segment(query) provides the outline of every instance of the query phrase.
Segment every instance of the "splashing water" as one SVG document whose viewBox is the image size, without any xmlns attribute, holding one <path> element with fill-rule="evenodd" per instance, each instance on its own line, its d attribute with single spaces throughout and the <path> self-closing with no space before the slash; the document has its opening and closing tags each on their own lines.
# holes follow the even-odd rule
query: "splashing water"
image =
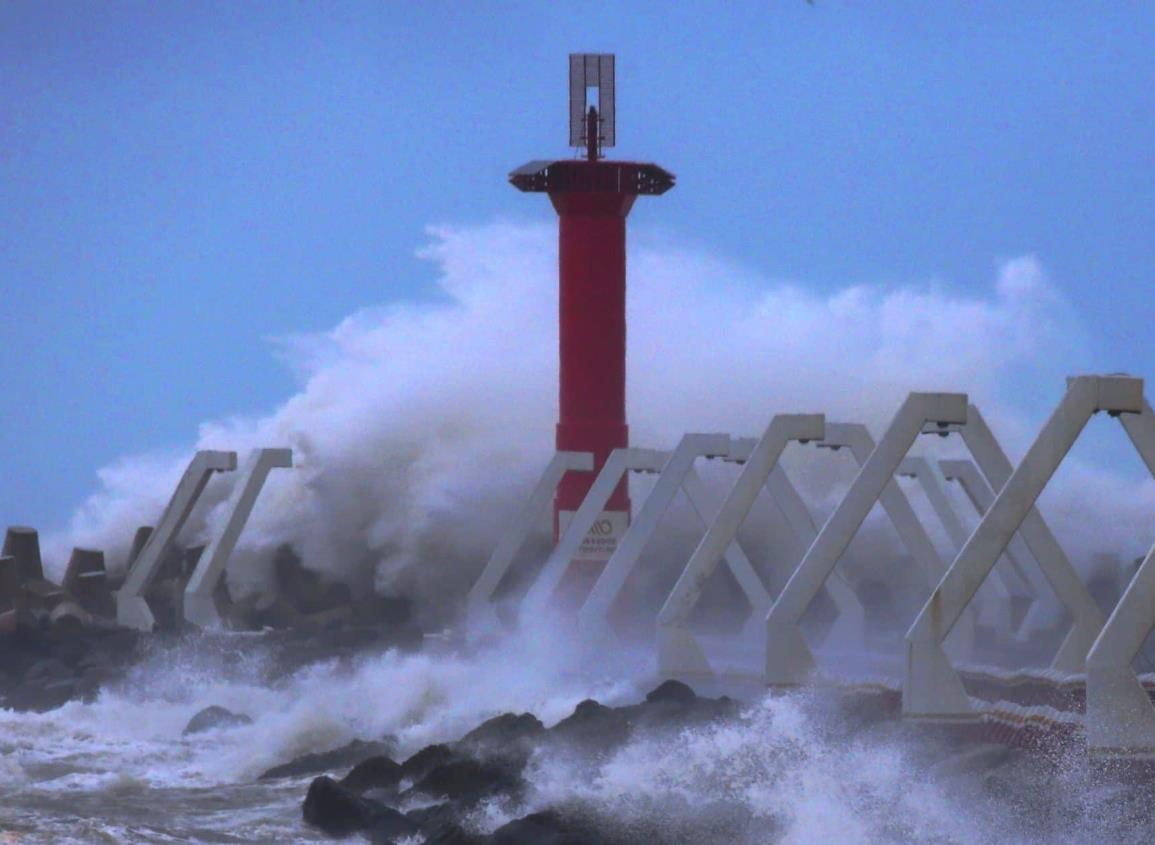
<svg viewBox="0 0 1155 845">
<path fill-rule="evenodd" d="M 75 703 L 42 715 L 0 711 L 0 828 L 27 842 L 310 842 L 324 839 L 299 821 L 307 778 L 257 782 L 261 771 L 305 753 L 327 750 L 355 739 L 397 738 L 399 758 L 433 742 L 453 740 L 496 713 L 530 711 L 552 725 L 588 696 L 612 705 L 637 701 L 643 692 L 624 667 L 604 666 L 596 679 L 575 671 L 558 643 L 520 641 L 469 657 L 386 653 L 312 665 L 270 683 L 267 656 L 257 638 L 243 638 L 242 649 L 212 647 L 199 640 L 158 648 L 121 684 L 90 704 Z M 821 694 L 814 692 L 755 700 L 737 719 L 659 737 L 641 734 L 604 760 L 539 752 L 529 768 L 530 791 L 523 806 L 486 806 L 469 820 L 485 832 L 520 814 L 555 806 L 592 816 L 609 829 L 646 832 L 662 842 L 800 845 L 837 841 L 881 845 L 924 843 L 963 845 L 1011 842 L 1080 844 L 1149 841 L 1151 794 L 1095 779 L 1079 759 L 1041 768 L 1030 760 L 994 767 L 943 768 L 944 751 L 935 742 L 897 722 L 864 726 L 846 717 Z M 212 703 L 254 716 L 253 724 L 185 737 L 180 735 L 191 714 Z"/>
<path fill-rule="evenodd" d="M 421 612 L 444 625 L 548 458 L 556 400 L 556 234 L 550 226 L 496 224 L 434 228 L 422 255 L 437 267 L 438 301 L 401 304 L 354 314 L 330 332 L 284 342 L 285 355 L 302 380 L 301 390 L 268 416 L 205 422 L 195 446 L 240 451 L 273 444 L 293 446 L 297 468 L 271 477 L 234 558 L 230 573 L 258 571 L 278 543 L 291 542 L 309 567 L 419 598 Z M 1045 386 L 1043 405 L 1056 401 L 1065 375 L 1090 368 L 1090 344 L 1038 260 L 1028 255 L 1000 263 L 993 284 L 959 296 L 936 282 L 879 288 L 847 287 L 824 294 L 763 276 L 699 250 L 657 242 L 640 229 L 630 256 L 630 419 L 635 444 L 668 448 L 687 430 L 758 434 L 774 413 L 821 409 L 833 418 L 864 421 L 878 431 L 910 389 L 962 390 L 979 402 L 1012 454 L 1020 453 L 1037 427 L 1039 408 L 1023 408 L 1021 398 Z M 159 514 L 189 455 L 136 455 L 101 471 L 101 488 L 76 513 L 68 530 L 47 542 L 47 563 L 58 577 L 72 544 L 104 548 L 114 566 L 123 560 L 134 530 Z M 1155 485 L 1083 465 L 1051 505 L 1081 518 L 1062 521 L 1061 531 L 1075 559 L 1108 546 L 1135 555 L 1151 541 Z M 184 540 L 200 543 L 220 520 L 232 477 L 214 478 Z M 820 500 L 828 487 L 809 491 Z"/>
</svg>

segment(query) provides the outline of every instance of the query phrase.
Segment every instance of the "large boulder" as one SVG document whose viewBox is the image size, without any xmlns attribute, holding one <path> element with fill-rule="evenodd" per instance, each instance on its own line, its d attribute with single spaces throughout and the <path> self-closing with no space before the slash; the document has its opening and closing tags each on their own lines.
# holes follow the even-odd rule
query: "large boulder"
<svg viewBox="0 0 1155 845">
<path fill-rule="evenodd" d="M 460 758 L 458 753 L 447 744 L 435 744 L 423 748 L 404 761 L 401 765 L 401 776 L 415 783 L 421 780 L 431 771 L 438 766 Z"/>
<path fill-rule="evenodd" d="M 72 699 L 76 694 L 76 682 L 71 678 L 47 678 L 33 681 L 23 681 L 8 693 L 3 704 L 10 709 L 23 712 L 35 712 L 42 713 L 61 707 Z"/>
<path fill-rule="evenodd" d="M 605 752 L 624 744 L 630 734 L 629 720 L 623 712 L 603 705 L 590 698 L 579 703 L 572 714 L 549 729 L 548 733 L 551 740 L 571 745 L 588 752 Z"/>
<path fill-rule="evenodd" d="M 672 679 L 664 682 L 646 695 L 645 700 L 647 704 L 670 703 L 688 705 L 697 701 L 698 697 L 692 688 L 682 682 Z"/>
<path fill-rule="evenodd" d="M 527 745 L 540 738 L 545 732 L 545 727 L 537 717 L 528 713 L 517 714 L 505 713 L 488 720 L 472 730 L 461 739 L 460 744 L 480 751 L 495 752 L 507 752 L 512 748 Z"/>
<path fill-rule="evenodd" d="M 411 791 L 435 798 L 445 799 L 465 804 L 475 803 L 481 799 L 499 794 L 512 795 L 520 793 L 524 786 L 519 765 L 493 759 L 483 760 L 463 757 L 437 766 L 413 786 Z"/>
<path fill-rule="evenodd" d="M 288 777 L 298 777 L 351 767 L 372 756 L 392 753 L 393 742 L 367 742 L 359 740 L 354 740 L 344 746 L 324 752 L 302 755 L 287 763 L 273 767 L 260 775 L 259 779 L 264 780 Z"/>
<path fill-rule="evenodd" d="M 386 755 L 375 755 L 362 761 L 352 768 L 340 782 L 342 786 L 357 792 L 362 792 L 372 789 L 391 789 L 398 784 L 402 776 L 402 766 Z"/>
<path fill-rule="evenodd" d="M 422 828 L 403 814 L 384 804 L 366 798 L 326 776 L 320 776 L 311 783 L 302 806 L 302 813 L 304 821 L 332 836 L 348 836 L 355 833 L 364 832 L 373 842 L 389 842 L 416 835 Z"/>
<path fill-rule="evenodd" d="M 601 845 L 606 841 L 585 826 L 577 823 L 552 810 L 534 813 L 500 827 L 487 841 L 487 845 Z"/>
<path fill-rule="evenodd" d="M 208 730 L 239 727 L 251 724 L 252 718 L 244 714 L 234 713 L 223 707 L 212 705 L 199 711 L 190 719 L 182 733 L 185 736 L 200 733 Z"/>
</svg>

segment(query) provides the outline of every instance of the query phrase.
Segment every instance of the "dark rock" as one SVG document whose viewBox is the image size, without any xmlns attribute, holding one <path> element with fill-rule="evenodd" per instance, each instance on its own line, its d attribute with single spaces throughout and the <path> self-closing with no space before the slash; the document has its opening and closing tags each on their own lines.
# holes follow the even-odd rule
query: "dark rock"
<svg viewBox="0 0 1155 845">
<path fill-rule="evenodd" d="M 347 605 L 327 608 L 323 610 L 301 615 L 296 625 L 305 630 L 317 632 L 324 632 L 341 630 L 349 626 L 353 618 L 352 608 Z"/>
<path fill-rule="evenodd" d="M 545 727 L 538 718 L 528 713 L 517 714 L 505 713 L 488 720 L 472 730 L 462 738 L 461 744 L 484 748 L 499 748 L 536 739 L 545 733 Z"/>
<path fill-rule="evenodd" d="M 458 808 L 450 802 L 443 802 L 422 807 L 408 811 L 405 816 L 425 830 L 433 830 L 451 824 L 455 824 L 460 813 Z"/>
<path fill-rule="evenodd" d="M 592 831 L 581 825 L 575 825 L 555 811 L 550 810 L 529 815 L 523 818 L 509 823 L 498 829 L 487 841 L 486 845 L 603 845 L 604 840 Z"/>
<path fill-rule="evenodd" d="M 372 821 L 379 806 L 342 786 L 328 776 L 321 776 L 312 781 L 302 806 L 303 821 L 333 836 L 346 836 L 366 829 Z"/>
<path fill-rule="evenodd" d="M 136 650 L 141 640 L 141 632 L 131 629 L 118 628 L 110 631 L 100 638 L 99 645 L 101 650 L 107 654 L 122 657 Z"/>
<path fill-rule="evenodd" d="M 455 823 L 450 822 L 435 827 L 427 831 L 425 839 L 421 845 L 482 845 L 487 841 L 488 837 L 478 834 L 468 832 Z"/>
<path fill-rule="evenodd" d="M 524 785 L 520 773 L 520 766 L 507 764 L 494 760 L 478 760 L 470 758 L 460 758 L 435 767 L 413 787 L 413 791 L 434 797 L 469 803 L 500 793 L 511 794 L 520 792 Z"/>
<path fill-rule="evenodd" d="M 409 838 L 421 833 L 421 828 L 397 810 L 383 805 L 378 805 L 366 831 L 373 845 L 393 845 L 400 840 Z"/>
<path fill-rule="evenodd" d="M 49 658 L 34 662 L 25 672 L 22 679 L 26 682 L 34 682 L 51 680 L 68 679 L 73 678 L 73 670 L 64 662 L 56 658 Z"/>
<path fill-rule="evenodd" d="M 630 726 L 626 715 L 620 711 L 607 707 L 591 699 L 587 699 L 578 704 L 573 714 L 555 725 L 548 732 L 551 738 L 572 744 L 589 751 L 605 751 L 618 746 L 625 742 L 630 733 Z"/>
<path fill-rule="evenodd" d="M 460 758 L 459 754 L 446 744 L 436 744 L 424 747 L 402 763 L 401 770 L 402 777 L 414 782 L 421 780 L 431 771 L 438 766 Z"/>
<path fill-rule="evenodd" d="M 76 683 L 70 679 L 46 679 L 34 681 L 24 681 L 9 693 L 4 704 L 10 709 L 23 712 L 46 712 L 62 706 L 72 699 L 76 693 Z"/>
<path fill-rule="evenodd" d="M 681 704 L 691 704 L 697 701 L 697 696 L 691 687 L 676 680 L 667 680 L 649 693 L 645 699 L 647 703 L 669 702 Z"/>
<path fill-rule="evenodd" d="M 61 630 L 57 625 L 54 630 L 43 638 L 43 642 L 52 657 L 78 670 L 82 662 L 88 659 L 93 652 L 93 640 L 87 635 L 87 631 L 77 631 Z M 67 605 L 62 605 L 57 607 L 58 611 Z"/>
<path fill-rule="evenodd" d="M 393 744 L 385 742 L 367 742 L 359 740 L 354 740 L 345 746 L 325 752 L 304 755 L 284 764 L 271 768 L 259 776 L 260 780 L 302 776 L 354 766 L 358 763 L 372 756 L 379 755 L 387 755 L 393 751 Z"/>
<path fill-rule="evenodd" d="M 401 626 L 408 625 L 412 620 L 412 604 L 411 599 L 373 595 L 353 601 L 354 614 L 358 622 L 378 626 Z"/>
<path fill-rule="evenodd" d="M 251 622 L 258 628 L 267 628 L 282 629 L 296 627 L 300 622 L 302 615 L 285 597 L 277 596 L 271 599 L 258 601 L 250 615 Z"/>
<path fill-rule="evenodd" d="M 234 713 L 220 706 L 212 705 L 201 710 L 191 718 L 181 734 L 185 736 L 213 729 L 237 727 L 252 724 L 252 718 L 244 714 Z"/>
<path fill-rule="evenodd" d="M 422 845 L 480 845 L 488 838 L 484 835 L 468 832 L 457 822 L 461 813 L 461 808 L 453 803 L 446 802 L 413 810 L 406 813 L 407 818 L 419 826 L 425 835 Z"/>
<path fill-rule="evenodd" d="M 387 756 L 377 755 L 364 760 L 356 765 L 340 782 L 342 786 L 357 792 L 363 792 L 369 789 L 390 789 L 398 784 L 402 776 L 402 766 Z"/>
<path fill-rule="evenodd" d="M 388 843 L 418 834 L 422 828 L 403 814 L 381 803 L 363 797 L 326 776 L 320 776 L 311 783 L 302 806 L 302 814 L 305 822 L 318 828 L 331 836 L 345 836 L 360 832 L 366 833 L 373 843 Z"/>
</svg>

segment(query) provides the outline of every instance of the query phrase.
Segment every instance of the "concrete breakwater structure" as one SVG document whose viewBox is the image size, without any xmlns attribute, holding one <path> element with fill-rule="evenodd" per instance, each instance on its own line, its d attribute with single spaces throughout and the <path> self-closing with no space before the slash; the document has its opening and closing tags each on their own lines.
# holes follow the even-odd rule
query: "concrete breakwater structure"
<svg viewBox="0 0 1155 845">
<path fill-rule="evenodd" d="M 1104 756 L 1155 756 L 1154 678 L 1139 676 L 1145 643 L 1155 624 L 1155 548 L 1122 578 L 1120 593 L 1103 609 L 1035 503 L 1090 418 L 1101 411 L 1117 418 L 1144 463 L 1155 475 L 1155 418 L 1138 377 L 1073 376 L 1055 411 L 1017 467 L 1013 466 L 977 407 L 959 393 L 911 393 L 877 442 L 861 424 L 828 422 L 823 414 L 778 414 L 759 438 L 687 433 L 672 449 L 619 448 L 596 471 L 589 453 L 558 452 L 515 522 L 504 534 L 466 599 L 466 615 L 455 639 L 464 645 L 541 621 L 570 627 L 582 647 L 593 652 L 621 640 L 617 622 L 626 617 L 632 630 L 648 630 L 652 675 L 723 690 L 790 689 L 813 684 L 873 684 L 898 690 L 902 717 L 947 723 L 1022 722 L 1085 736 L 1088 749 Z M 309 630 L 403 621 L 402 601 L 381 598 L 353 600 L 345 585 L 325 584 L 283 549 L 276 558 L 276 593 L 248 603 L 233 601 L 221 577 L 268 473 L 293 466 L 290 449 L 257 449 L 238 470 L 235 452 L 199 452 L 193 457 L 155 528 L 140 528 L 121 583 L 111 581 L 101 550 L 75 548 L 59 586 L 46 579 L 35 529 L 9 527 L 0 559 L 0 631 L 51 630 L 58 636 L 189 627 L 239 629 L 285 627 Z M 592 536 L 607 500 L 632 473 L 657 478 L 585 595 L 558 591 L 565 565 Z M 860 469 L 828 517 L 820 522 L 779 459 L 789 447 L 806 464 L 833 450 L 847 449 Z M 880 577 L 854 576 L 838 565 L 876 503 L 894 527 L 911 565 L 885 567 Z M 527 536 L 546 525 L 553 491 L 567 474 L 589 475 L 588 493 L 544 560 L 518 562 L 524 580 L 510 588 L 512 566 Z M 657 537 L 679 494 L 685 496 L 703 534 L 687 558 L 660 563 L 671 570 L 662 595 L 644 596 L 647 585 L 660 584 L 642 552 Z M 214 474 L 238 473 L 205 548 L 181 549 L 176 538 Z M 711 577 L 723 562 L 741 598 L 724 609 L 732 618 L 731 633 L 695 630 L 694 615 Z M 900 644 L 874 634 L 895 616 L 898 584 L 921 584 L 920 608 Z M 777 542 L 772 549 L 752 548 L 738 535 L 764 495 Z M 955 551 L 943 558 L 907 494 L 923 490 Z M 960 482 L 980 521 L 968 535 L 945 484 Z M 947 437 L 959 439 L 971 458 L 935 457 L 936 443 Z M 737 469 L 706 484 L 695 464 L 714 461 Z M 814 603 L 826 608 L 826 624 L 807 627 L 803 618 Z M 921 435 L 931 435 L 930 445 L 908 456 Z M 904 490 L 899 479 L 914 476 L 918 485 Z"/>
<path fill-rule="evenodd" d="M 977 407 L 960 393 L 911 393 L 876 442 L 863 424 L 827 421 L 823 414 L 776 414 L 760 438 L 691 433 L 669 449 L 619 448 L 597 469 L 587 453 L 558 452 L 466 597 L 465 620 L 451 639 L 465 646 L 542 621 L 569 629 L 583 649 L 591 652 L 632 639 L 618 630 L 624 617 L 633 631 L 649 630 L 650 675 L 726 691 L 868 684 L 893 691 L 894 714 L 918 721 L 1015 726 L 1082 738 L 1095 755 L 1155 757 L 1155 678 L 1136 674 L 1146 666 L 1143 647 L 1155 624 L 1155 547 L 1123 579 L 1109 607 L 1101 608 L 1035 502 L 1094 413 L 1116 417 L 1144 463 L 1155 476 L 1155 418 L 1138 377 L 1073 376 L 1055 411 L 1017 466 L 1013 466 Z M 0 631 L 47 630 L 60 638 L 177 628 L 244 629 L 284 627 L 318 631 L 353 624 L 393 624 L 406 619 L 399 599 L 353 599 L 345 585 L 325 584 L 283 549 L 276 557 L 276 593 L 249 604 L 233 601 L 221 575 L 269 472 L 293 466 L 288 449 L 257 449 L 240 466 L 232 452 L 199 452 L 193 457 L 155 527 L 138 529 L 122 582 L 112 581 L 101 550 L 75 548 L 59 586 L 46 579 L 35 529 L 9 527 L 0 559 Z M 586 594 L 559 591 L 564 566 L 596 532 L 606 501 L 632 473 L 656 479 Z M 860 469 L 824 522 L 779 461 L 789 447 L 804 465 L 846 448 Z M 847 572 L 839 563 L 874 505 L 881 507 L 906 550 L 908 566 L 887 564 L 876 578 Z M 662 582 L 643 553 L 659 533 L 679 494 L 686 498 L 703 534 L 686 558 L 659 562 L 671 571 L 661 595 L 645 596 L 644 590 Z M 509 586 L 518 550 L 535 529 L 549 533 L 549 502 L 566 474 L 589 475 L 586 496 L 544 560 L 518 560 L 523 582 Z M 176 538 L 214 474 L 238 473 L 205 548 L 181 549 Z M 741 598 L 725 606 L 730 632 L 700 631 L 694 617 L 711 577 L 723 562 Z M 896 613 L 899 584 L 921 584 L 920 605 L 901 642 L 876 635 Z M 955 551 L 944 559 L 907 494 L 923 490 Z M 762 496 L 768 505 L 773 548 L 755 548 L 739 536 Z M 968 535 L 946 485 L 958 481 L 980 520 Z M 37 705 L 50 706 L 89 688 L 75 679 L 45 692 Z M 971 457 L 936 457 L 940 439 L 957 437 Z M 695 465 L 714 461 L 737 469 L 706 484 Z M 826 609 L 825 624 L 806 626 L 803 618 L 815 603 Z M 918 487 L 899 485 L 914 476 Z"/>
<path fill-rule="evenodd" d="M 466 636 L 484 639 L 498 619 L 570 618 L 584 644 L 596 650 L 614 637 L 608 614 L 675 494 L 683 489 L 707 529 L 653 618 L 655 671 L 659 677 L 722 688 L 790 688 L 845 682 L 845 666 L 823 672 L 821 644 L 810 644 L 799 623 L 820 592 L 827 589 L 838 618 L 826 633 L 868 645 L 855 659 L 861 678 L 885 685 L 888 674 L 900 680 L 902 716 L 923 721 L 1019 723 L 1084 734 L 1089 751 L 1108 756 L 1155 756 L 1155 677 L 1140 678 L 1133 667 L 1155 622 L 1155 547 L 1140 561 L 1111 608 L 1103 612 L 1035 503 L 1091 416 L 1101 411 L 1118 418 L 1145 465 L 1155 474 L 1155 419 L 1139 378 L 1113 375 L 1072 377 L 1061 402 L 1017 467 L 1013 467 L 979 411 L 963 394 L 912 393 L 875 446 L 862 427 L 826 422 L 822 414 L 777 415 L 756 445 L 727 435 L 689 434 L 672 452 L 638 449 L 615 450 L 593 482 L 577 516 L 524 590 L 507 592 L 500 611 L 493 600 L 520 544 L 563 473 L 590 473 L 590 456 L 563 452 L 551 462 L 521 518 L 496 549 L 469 596 Z M 870 649 L 871 616 L 891 611 L 864 583 L 850 584 L 836 566 L 875 503 L 881 503 L 925 576 L 926 592 L 900 652 Z M 630 471 L 658 474 L 657 483 L 590 590 L 574 607 L 550 600 L 559 581 L 558 570 L 591 531 L 606 494 Z M 860 470 L 839 504 L 819 530 L 777 460 L 790 443 L 853 448 L 853 432 L 858 432 Z M 807 548 L 799 560 L 772 560 L 773 567 L 787 567 L 785 587 L 774 597 L 767 592 L 768 575 L 757 572 L 738 539 L 738 531 L 763 489 Z M 702 637 L 689 622 L 709 576 L 724 561 L 747 601 L 750 616 L 732 637 Z M 952 561 L 943 561 L 895 478 L 919 475 L 958 550 Z M 719 504 L 700 491 L 692 463 L 698 458 L 735 462 L 743 469 Z M 919 435 L 960 436 L 973 460 L 906 457 Z M 981 520 L 967 537 L 936 477 L 964 480 Z"/>
</svg>

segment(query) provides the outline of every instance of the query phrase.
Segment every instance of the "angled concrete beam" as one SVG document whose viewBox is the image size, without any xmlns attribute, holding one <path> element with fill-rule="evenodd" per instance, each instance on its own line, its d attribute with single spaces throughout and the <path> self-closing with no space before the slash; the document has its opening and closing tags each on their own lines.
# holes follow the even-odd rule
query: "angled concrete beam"
<svg viewBox="0 0 1155 845">
<path fill-rule="evenodd" d="M 708 492 L 694 468 L 696 459 L 722 458 L 729 460 L 732 454 L 742 453 L 741 461 L 750 453 L 741 443 L 723 434 L 688 434 L 683 437 L 662 468 L 660 477 L 621 540 L 579 612 L 579 623 L 584 633 L 599 642 L 613 636 L 608 620 L 610 610 L 648 542 L 652 539 L 661 519 L 680 490 L 684 493 L 702 524 L 708 526 L 714 519 L 720 506 Z M 736 538 L 723 555 L 736 581 L 756 613 L 764 614 L 771 597 Z"/>
<path fill-rule="evenodd" d="M 980 518 L 986 513 L 995 497 L 995 493 L 972 459 L 942 459 L 937 462 L 945 480 L 957 482 Z M 1034 563 L 1034 558 L 1020 533 L 1016 533 L 1006 552 L 1006 558 L 1018 584 L 1017 589 L 1034 598 L 1037 602 L 1039 598 L 1048 594 L 1049 588 L 1041 572 Z"/>
<path fill-rule="evenodd" d="M 1051 664 L 1053 669 L 1069 674 L 1083 671 L 1086 655 L 1102 624 L 1102 613 L 1090 613 L 1090 606 L 1097 608 L 1063 549 L 1036 507 L 1032 506 L 1022 521 L 1019 531 L 1038 564 L 1038 570 L 1028 568 L 1027 573 L 1039 596 L 1047 592 L 1037 580 L 1040 574 L 1072 616 L 1073 624 Z M 971 404 L 968 408 L 968 419 L 961 432 L 965 444 L 992 488 L 1001 490 L 1012 475 L 1013 467 L 977 407 Z"/>
<path fill-rule="evenodd" d="M 208 483 L 213 473 L 236 470 L 237 461 L 236 452 L 203 450 L 197 452 L 186 469 L 160 520 L 137 557 L 122 586 L 116 593 L 118 624 L 143 630 L 151 630 L 156 623 L 143 594 L 150 585 L 158 569 Z"/>
<path fill-rule="evenodd" d="M 896 474 L 902 477 L 908 477 L 915 480 L 926 496 L 937 517 L 942 524 L 950 541 L 954 546 L 959 547 L 966 541 L 967 533 L 958 514 L 949 500 L 928 460 L 922 457 L 907 457 L 902 461 Z"/>
<path fill-rule="evenodd" d="M 252 451 L 246 461 L 225 506 L 226 517 L 221 527 L 213 536 L 201 556 L 186 586 L 184 596 L 184 618 L 189 622 L 202 627 L 220 627 L 222 623 L 214 599 L 213 594 L 270 471 L 275 468 L 291 468 L 293 464 L 291 448 L 261 448 Z"/>
<path fill-rule="evenodd" d="M 928 589 L 945 571 L 945 566 L 924 527 L 917 517 L 901 487 L 892 478 L 877 500 L 899 536 L 901 542 L 921 570 Z M 861 468 L 875 450 L 876 444 L 865 425 L 858 423 L 828 423 L 826 436 L 818 448 L 834 450 L 848 449 L 855 463 Z M 957 639 L 960 649 L 968 655 L 973 651 L 974 635 L 973 625 L 968 617 Z M 837 570 L 834 577 L 828 579 L 824 586 L 828 589 L 839 582 Z"/>
<path fill-rule="evenodd" d="M 845 497 L 824 525 L 802 561 L 775 602 L 766 620 L 767 631 L 765 679 L 770 686 L 795 686 L 804 683 L 816 666 L 799 624 L 801 618 L 835 568 L 838 561 L 876 502 L 881 502 L 913 554 L 922 555 L 930 568 L 936 566 L 937 554 L 894 479 L 894 473 L 927 422 L 938 424 L 962 423 L 966 418 L 966 394 L 912 393 L 905 400 L 886 432 L 866 459 Z"/>
<path fill-rule="evenodd" d="M 557 544 L 523 600 L 523 613 L 540 615 L 544 613 L 553 594 L 618 485 L 628 472 L 658 473 L 671 455 L 667 452 L 652 449 L 630 448 L 619 448 L 611 452 L 572 519 L 559 538 Z"/>
<path fill-rule="evenodd" d="M 919 718 L 970 718 L 976 716 L 958 674 L 943 651 L 941 644 L 996 562 L 1033 509 L 1035 502 L 1093 414 L 1102 409 L 1113 414 L 1141 412 L 1143 404 L 1143 380 L 1119 376 L 1083 376 L 1069 379 L 1066 393 L 1020 464 L 999 491 L 993 503 L 918 616 L 907 635 L 907 660 L 903 696 L 903 714 Z M 1103 626 L 1103 615 L 1072 567 L 1065 570 L 1053 558 L 1039 559 L 1052 586 L 1074 617 L 1073 633 L 1084 639 L 1091 634 L 1087 652 Z M 983 464 L 983 457 L 972 448 L 972 452 L 995 488 L 999 486 Z"/>
<path fill-rule="evenodd" d="M 945 528 L 954 553 L 963 546 L 968 535 L 958 514 L 943 488 L 938 475 L 928 460 L 922 457 L 908 457 L 900 465 L 897 475 L 914 479 L 922 490 L 939 520 Z M 995 568 L 996 578 L 987 580 L 981 589 L 979 598 L 984 599 L 979 606 L 978 618 L 988 624 L 1007 637 L 1013 637 L 1013 610 L 1011 602 L 1012 595 L 1025 595 L 1017 583 L 1008 577 L 1000 566 Z"/>
<path fill-rule="evenodd" d="M 497 629 L 500 623 L 491 601 L 493 594 L 512 563 L 514 557 L 536 525 L 541 522 L 563 476 L 568 472 L 592 472 L 594 464 L 593 454 L 586 452 L 559 451 L 555 453 L 514 522 L 501 538 L 467 597 L 467 634 L 474 636 Z"/>
<path fill-rule="evenodd" d="M 776 507 L 782 513 L 796 540 L 799 550 L 792 563 L 795 569 L 817 537 L 818 529 L 810 511 L 783 467 L 776 464 L 767 485 Z M 825 637 L 826 641 L 860 642 L 865 630 L 865 611 L 858 596 L 840 571 L 836 569 L 833 575 L 824 585 L 824 589 L 837 610 L 837 617 Z M 764 629 L 768 607 L 759 619 L 751 620 Z M 827 429 L 840 424 L 827 423 Z"/>
<path fill-rule="evenodd" d="M 1087 679 L 1086 732 L 1089 749 L 1097 754 L 1155 755 L 1155 708 L 1146 689 L 1141 685 L 1131 665 L 1155 625 L 1155 544 L 1144 558 L 1087 656 Z M 1141 414 L 1123 414 L 1120 419 L 1134 446 L 1151 473 L 1155 477 L 1155 415 L 1145 400 Z"/>
<path fill-rule="evenodd" d="M 915 514 L 905 494 L 892 477 L 876 499 L 892 523 L 902 542 L 926 576 L 929 583 L 933 583 L 945 570 L 945 566 L 924 527 Z M 820 448 L 848 448 L 857 464 L 862 468 L 876 449 L 876 445 L 865 425 L 854 423 L 833 423 L 828 426 L 827 437 L 819 444 Z"/>
<path fill-rule="evenodd" d="M 818 414 L 776 415 L 752 452 L 714 519 L 694 552 L 659 613 L 657 631 L 660 673 L 667 676 L 710 673 L 711 669 L 689 627 L 689 618 L 701 595 L 704 585 L 737 535 L 740 526 L 748 514 L 759 492 L 765 485 L 782 452 L 791 440 L 805 442 L 822 439 L 825 427 L 823 415 Z"/>
</svg>

